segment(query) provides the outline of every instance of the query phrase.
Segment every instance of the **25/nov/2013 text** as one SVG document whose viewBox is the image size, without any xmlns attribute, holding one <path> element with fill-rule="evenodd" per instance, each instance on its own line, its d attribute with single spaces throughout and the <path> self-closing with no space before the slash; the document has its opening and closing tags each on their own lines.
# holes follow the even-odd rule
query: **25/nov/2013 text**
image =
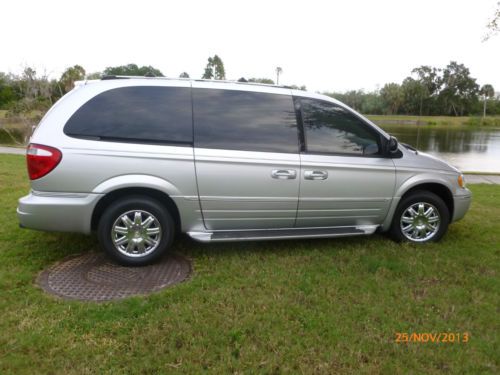
<svg viewBox="0 0 500 375">
<path fill-rule="evenodd" d="M 470 334 L 466 332 L 462 333 L 452 333 L 442 332 L 434 333 L 426 332 L 420 333 L 414 332 L 410 333 L 400 332 L 395 332 L 395 342 L 398 343 L 440 343 L 450 343 L 454 344 L 467 343 L 470 338 Z"/>
</svg>

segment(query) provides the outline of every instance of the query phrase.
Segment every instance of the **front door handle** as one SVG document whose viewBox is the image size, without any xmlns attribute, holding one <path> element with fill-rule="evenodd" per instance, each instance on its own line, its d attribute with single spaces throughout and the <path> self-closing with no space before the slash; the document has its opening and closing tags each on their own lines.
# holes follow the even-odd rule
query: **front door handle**
<svg viewBox="0 0 500 375">
<path fill-rule="evenodd" d="M 324 180 L 328 178 L 328 171 L 314 170 L 312 171 L 305 171 L 304 174 L 304 178 L 308 180 Z"/>
<path fill-rule="evenodd" d="M 271 174 L 272 178 L 279 179 L 295 179 L 297 174 L 295 170 L 279 169 L 275 169 L 277 170 L 272 170 Z"/>
</svg>

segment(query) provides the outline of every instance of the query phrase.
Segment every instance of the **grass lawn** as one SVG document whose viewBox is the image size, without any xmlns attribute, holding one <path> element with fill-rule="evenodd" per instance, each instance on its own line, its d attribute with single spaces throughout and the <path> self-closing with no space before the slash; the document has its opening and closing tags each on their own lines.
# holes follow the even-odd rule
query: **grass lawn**
<svg viewBox="0 0 500 375">
<path fill-rule="evenodd" d="M 499 356 L 500 186 L 472 185 L 474 196 L 472 209 L 463 221 L 453 224 L 441 243 L 421 246 L 395 244 L 381 235 L 361 238 L 222 244 L 200 244 L 183 237 L 174 244 L 174 251 L 191 258 L 194 268 L 192 279 L 148 297 L 136 297 L 117 302 L 100 304 L 63 301 L 47 295 L 34 285 L 34 279 L 41 270 L 69 255 L 97 249 L 96 238 L 72 234 L 45 233 L 19 229 L 15 212 L 17 199 L 28 191 L 24 157 L 0 155 L 0 374 L 71 374 L 246 373 L 339 373 L 373 374 L 377 373 L 474 374 L 499 374 Z M 395 343 L 397 333 L 468 333 L 468 343 Z"/>
</svg>

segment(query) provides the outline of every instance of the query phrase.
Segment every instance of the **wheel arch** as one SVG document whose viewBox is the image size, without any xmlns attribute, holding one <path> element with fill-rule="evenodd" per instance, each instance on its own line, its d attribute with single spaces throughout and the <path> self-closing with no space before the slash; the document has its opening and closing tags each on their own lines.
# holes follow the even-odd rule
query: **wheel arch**
<svg viewBox="0 0 500 375">
<path fill-rule="evenodd" d="M 395 212 L 400 202 L 410 194 L 414 193 L 416 191 L 429 191 L 440 197 L 444 202 L 450 214 L 450 222 L 452 221 L 454 210 L 455 209 L 452 191 L 445 180 L 437 180 L 431 177 L 427 178 L 423 178 L 422 176 L 414 176 L 414 178 L 409 179 L 399 187 L 395 195 L 386 217 L 381 226 L 381 231 L 383 232 L 388 231 L 391 226 Z"/>
<path fill-rule="evenodd" d="M 446 185 L 440 183 L 434 182 L 425 182 L 413 186 L 407 189 L 401 196 L 401 201 L 413 193 L 417 191 L 426 191 L 431 192 L 435 194 L 442 199 L 447 207 L 449 212 L 450 222 L 451 222 L 453 216 L 454 208 L 454 204 L 452 192 L 450 190 Z"/>
<path fill-rule="evenodd" d="M 105 194 L 98 202 L 94 208 L 91 219 L 91 230 L 96 230 L 99 223 L 99 221 L 108 206 L 118 200 L 125 197 L 135 195 L 139 195 L 152 198 L 156 200 L 168 210 L 174 220 L 176 232 L 179 232 L 181 227 L 181 219 L 178 207 L 168 194 L 160 190 L 148 187 L 123 187 L 111 191 Z"/>
</svg>

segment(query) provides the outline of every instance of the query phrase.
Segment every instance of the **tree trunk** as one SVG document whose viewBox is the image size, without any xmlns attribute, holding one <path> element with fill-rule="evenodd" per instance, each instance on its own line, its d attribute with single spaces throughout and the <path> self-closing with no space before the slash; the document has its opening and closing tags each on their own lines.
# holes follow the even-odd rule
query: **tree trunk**
<svg viewBox="0 0 500 375">
<path fill-rule="evenodd" d="M 483 120 L 486 116 L 486 108 L 487 104 L 486 100 L 486 96 L 484 96 L 484 100 L 483 111 Z"/>
</svg>

